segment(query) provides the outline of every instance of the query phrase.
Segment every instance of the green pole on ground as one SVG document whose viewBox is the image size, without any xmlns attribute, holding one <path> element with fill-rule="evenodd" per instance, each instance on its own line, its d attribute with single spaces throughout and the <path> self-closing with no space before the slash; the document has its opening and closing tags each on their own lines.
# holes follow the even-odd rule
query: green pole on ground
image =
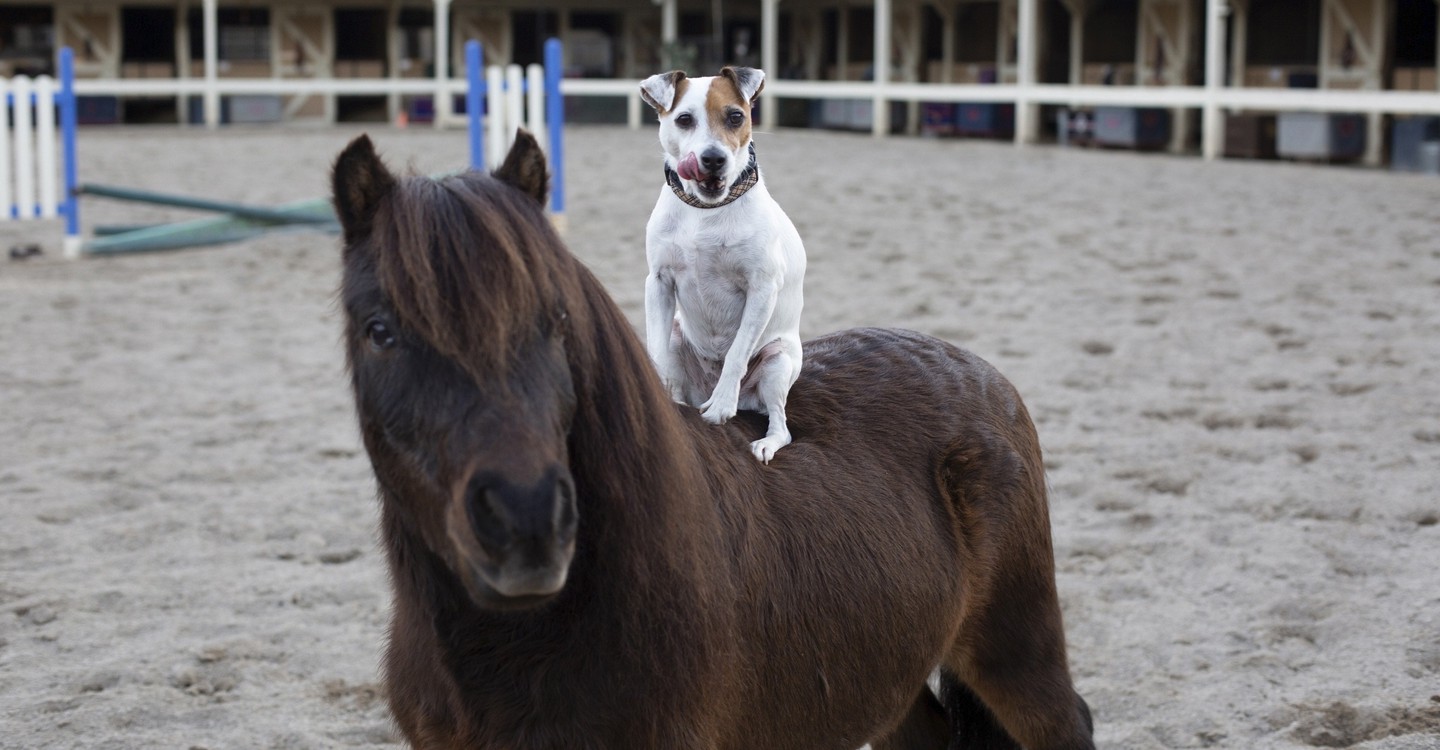
<svg viewBox="0 0 1440 750">
<path fill-rule="evenodd" d="M 261 219 L 236 214 L 144 228 L 89 240 L 84 246 L 84 252 L 90 254 L 112 254 L 166 250 L 234 242 L 244 240 L 283 228 L 301 228 L 339 231 L 332 205 L 327 197 L 296 202 L 265 210 L 267 218 Z"/>
<path fill-rule="evenodd" d="M 91 184 L 79 185 L 77 193 L 130 201 L 217 212 L 267 222 L 284 224 L 299 223 L 322 223 L 334 221 L 333 212 L 297 212 L 281 208 L 255 206 L 231 202 L 219 201 L 131 188 Z"/>
</svg>

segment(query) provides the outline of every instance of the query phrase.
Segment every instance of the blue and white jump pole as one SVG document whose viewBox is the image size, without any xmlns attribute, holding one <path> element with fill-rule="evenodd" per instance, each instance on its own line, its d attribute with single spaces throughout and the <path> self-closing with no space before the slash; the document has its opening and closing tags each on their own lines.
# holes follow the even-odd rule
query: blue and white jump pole
<svg viewBox="0 0 1440 750">
<path fill-rule="evenodd" d="M 65 217 L 64 256 L 79 257 L 84 246 L 80 235 L 77 156 L 77 103 L 74 87 L 74 52 L 66 46 L 59 51 L 59 85 L 50 77 L 0 79 L 0 101 L 6 106 L 0 113 L 0 221 Z M 533 65 L 523 74 L 518 65 L 484 71 L 479 42 L 467 43 L 467 109 L 471 166 L 479 170 L 485 167 L 487 144 L 494 149 L 490 161 L 500 161 L 513 140 L 515 129 L 523 123 L 545 146 L 551 169 L 551 212 L 562 225 L 565 208 L 565 177 L 563 144 L 564 104 L 560 86 L 563 56 L 559 39 L 546 41 L 544 66 Z M 486 119 L 491 129 L 491 142 L 486 144 Z M 63 193 L 57 185 L 57 171 L 63 180 Z M 56 148 L 57 114 L 60 144 Z M 57 151 L 62 163 L 56 165 Z"/>
<path fill-rule="evenodd" d="M 66 46 L 59 53 L 60 82 L 57 90 L 55 79 L 47 75 L 31 78 L 22 76 L 0 81 L 0 101 L 5 105 L 0 114 L 0 221 L 54 218 L 63 214 L 66 228 L 64 251 L 69 258 L 78 255 L 80 248 L 75 153 L 76 105 L 73 83 L 73 52 Z M 58 107 L 62 165 L 56 165 L 56 113 Z M 63 196 L 57 186 L 57 171 L 63 175 Z"/>
<path fill-rule="evenodd" d="M 563 217 L 565 209 L 565 176 L 563 152 L 564 103 L 560 88 L 563 58 L 561 41 L 553 38 L 546 41 L 544 66 L 532 65 L 523 71 L 518 65 L 484 67 L 481 43 L 471 40 L 465 46 L 467 83 L 466 102 L 470 164 L 473 169 L 484 170 L 487 160 L 498 165 L 513 142 L 516 129 L 523 124 L 545 147 L 551 170 L 551 212 L 557 217 Z"/>
</svg>

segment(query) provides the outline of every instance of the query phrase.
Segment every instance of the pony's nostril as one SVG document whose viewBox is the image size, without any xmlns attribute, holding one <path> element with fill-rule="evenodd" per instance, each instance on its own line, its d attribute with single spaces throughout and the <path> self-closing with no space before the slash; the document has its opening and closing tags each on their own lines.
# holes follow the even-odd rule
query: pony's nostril
<svg viewBox="0 0 1440 750">
<path fill-rule="evenodd" d="M 564 544 L 573 540 L 576 534 L 578 525 L 578 514 L 575 488 L 572 480 L 568 476 L 559 478 L 556 484 L 555 496 L 556 506 L 555 527 L 557 536 Z"/>
<path fill-rule="evenodd" d="M 508 516 L 505 511 L 495 490 L 480 481 L 473 480 L 467 489 L 465 501 L 467 515 L 472 532 L 485 550 L 492 554 L 505 548 L 513 537 Z"/>
</svg>

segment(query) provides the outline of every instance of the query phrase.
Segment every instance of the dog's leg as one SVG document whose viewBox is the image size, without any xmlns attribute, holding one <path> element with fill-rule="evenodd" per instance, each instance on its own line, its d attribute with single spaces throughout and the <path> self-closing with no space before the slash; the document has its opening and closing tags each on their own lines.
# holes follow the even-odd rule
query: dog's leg
<svg viewBox="0 0 1440 750">
<path fill-rule="evenodd" d="M 774 278 L 762 275 L 750 277 L 742 318 L 734 339 L 726 354 L 719 379 L 709 399 L 701 405 L 703 419 L 712 424 L 724 424 L 737 413 L 741 383 L 753 354 L 776 306 L 779 284 Z"/>
<path fill-rule="evenodd" d="M 757 409 L 766 413 L 768 418 L 768 427 L 766 436 L 751 443 L 751 450 L 757 459 L 768 464 L 778 450 L 791 442 L 792 438 L 787 425 L 785 409 L 789 390 L 796 378 L 800 360 L 787 352 L 789 348 L 783 340 L 776 340 L 762 348 L 757 364 L 747 378 L 744 390 L 749 391 L 752 381 Z"/>
<path fill-rule="evenodd" d="M 681 388 L 679 367 L 673 337 L 675 325 L 676 293 L 673 277 L 661 271 L 652 270 L 647 276 L 645 302 L 646 337 L 647 351 L 661 378 L 662 383 L 673 399 L 680 401 Z"/>
</svg>

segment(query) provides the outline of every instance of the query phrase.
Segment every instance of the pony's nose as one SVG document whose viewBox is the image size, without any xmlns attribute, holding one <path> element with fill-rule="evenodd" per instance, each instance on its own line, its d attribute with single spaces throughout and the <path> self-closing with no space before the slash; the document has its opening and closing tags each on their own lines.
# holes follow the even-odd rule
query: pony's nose
<svg viewBox="0 0 1440 750">
<path fill-rule="evenodd" d="M 705 171 L 712 173 L 720 172 L 724 167 L 727 161 L 727 156 L 723 151 L 712 147 L 703 152 L 700 157 L 700 161 Z"/>
<path fill-rule="evenodd" d="M 496 591 L 506 596 L 552 594 L 563 585 L 578 526 L 578 516 L 574 484 L 567 471 L 561 468 L 549 471 L 538 481 L 528 484 L 517 484 L 493 475 L 479 475 L 469 480 L 464 499 L 466 513 L 472 533 L 482 553 L 478 571 Z"/>
</svg>

